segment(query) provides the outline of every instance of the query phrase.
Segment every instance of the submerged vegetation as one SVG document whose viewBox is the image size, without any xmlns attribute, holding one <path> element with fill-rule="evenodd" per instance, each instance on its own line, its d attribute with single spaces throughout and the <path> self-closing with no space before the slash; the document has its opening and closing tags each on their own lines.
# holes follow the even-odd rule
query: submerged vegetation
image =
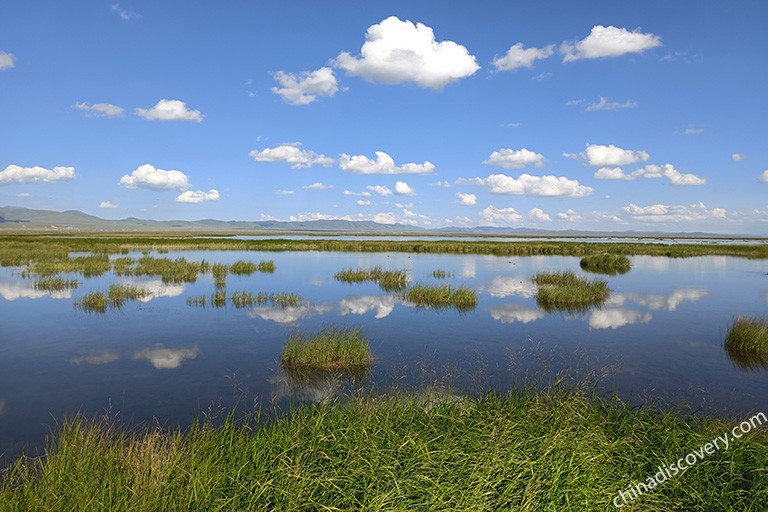
<svg viewBox="0 0 768 512">
<path fill-rule="evenodd" d="M 372 354 L 368 341 L 359 328 L 348 328 L 326 327 L 318 333 L 311 335 L 307 335 L 301 332 L 294 332 L 287 340 L 282 353 L 282 366 L 288 367 L 341 368 L 366 365 L 372 362 Z"/>
<path fill-rule="evenodd" d="M 403 299 L 417 307 L 439 309 L 454 308 L 462 312 L 470 311 L 476 307 L 477 303 L 477 297 L 475 291 L 470 288 L 462 286 L 456 288 L 449 285 L 431 286 L 419 284 L 410 288 L 403 293 Z"/>
<path fill-rule="evenodd" d="M 385 270 L 378 266 L 371 269 L 346 269 L 338 272 L 333 276 L 336 280 L 347 283 L 375 282 L 385 291 L 398 291 L 402 290 L 407 286 L 408 280 L 406 271 L 402 270 Z"/>
<path fill-rule="evenodd" d="M 590 272 L 611 275 L 624 274 L 630 271 L 631 267 L 631 261 L 626 255 L 606 254 L 601 255 L 597 254 L 582 257 L 580 261 L 580 265 L 583 270 Z"/>
<path fill-rule="evenodd" d="M 71 418 L 63 423 L 52 437 L 43 458 L 20 458 L 4 471 L 0 486 L 0 509 L 10 512 L 73 510 L 379 510 L 609 510 L 622 503 L 618 490 L 626 491 L 658 472 L 659 465 L 684 455 L 734 428 L 734 422 L 683 416 L 649 407 L 635 408 L 615 399 L 601 399 L 583 392 L 557 388 L 544 390 L 518 389 L 505 395 L 491 394 L 476 399 L 424 401 L 414 395 L 354 396 L 348 401 L 298 407 L 288 416 L 268 421 L 257 414 L 238 422 L 231 414 L 219 427 L 206 419 L 183 431 L 154 426 L 130 430 L 106 419 Z M 768 465 L 768 434 L 757 426 L 766 417 L 757 415 L 747 419 L 755 428 L 725 448 L 706 455 L 705 461 L 628 502 L 644 510 L 724 510 L 765 511 L 768 507 L 765 469 Z"/>
<path fill-rule="evenodd" d="M 768 319 L 758 318 L 738 317 L 732 324 L 723 346 L 731 360 L 738 366 L 744 369 L 768 369 Z"/>
<path fill-rule="evenodd" d="M 546 311 L 567 311 L 571 312 L 582 311 L 601 304 L 608 298 L 610 290 L 606 281 L 601 279 L 590 280 L 579 276 L 572 271 L 561 271 L 559 272 L 544 272 L 534 275 L 532 280 L 538 287 L 536 298 L 537 304 Z"/>
<path fill-rule="evenodd" d="M 453 277 L 454 274 L 441 269 L 436 269 L 431 274 L 433 278 L 438 279 L 444 279 Z"/>
</svg>

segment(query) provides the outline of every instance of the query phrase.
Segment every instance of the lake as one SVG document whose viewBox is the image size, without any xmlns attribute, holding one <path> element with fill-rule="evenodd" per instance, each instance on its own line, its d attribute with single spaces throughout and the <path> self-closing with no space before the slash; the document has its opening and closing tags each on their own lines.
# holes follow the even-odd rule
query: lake
<svg viewBox="0 0 768 512">
<path fill-rule="evenodd" d="M 0 268 L 0 453 L 7 457 L 39 449 L 50 429 L 68 413 L 109 414 L 127 422 L 156 420 L 163 425 L 185 425 L 203 414 L 230 410 L 236 403 L 246 408 L 258 399 L 265 411 L 285 410 L 289 400 L 321 401 L 361 386 L 379 393 L 391 388 L 414 389 L 437 382 L 464 392 L 503 391 L 523 380 L 544 383 L 569 370 L 577 379 L 596 379 L 600 390 L 641 401 L 654 399 L 703 414 L 740 416 L 768 407 L 768 372 L 758 364 L 730 359 L 722 345 L 732 319 L 740 315 L 765 315 L 768 308 L 768 261 L 719 256 L 678 259 L 644 256 L 631 256 L 632 270 L 625 275 L 600 276 L 608 281 L 612 294 L 603 306 L 580 313 L 547 312 L 537 307 L 532 277 L 536 272 L 570 269 L 582 274 L 578 257 L 544 256 L 525 257 L 384 253 L 185 251 L 155 256 L 224 262 L 273 260 L 276 272 L 227 277 L 226 291 L 299 293 L 305 301 L 298 307 L 263 305 L 240 309 L 190 306 L 186 299 L 214 293 L 214 279 L 202 274 L 195 283 L 165 284 L 157 277 L 126 278 L 109 274 L 88 279 L 72 274 L 81 283 L 76 289 L 51 292 L 39 290 L 15 268 Z M 368 371 L 354 376 L 325 374 L 299 379 L 280 370 L 281 350 L 288 336 L 297 329 L 310 333 L 331 325 L 360 327 L 370 341 L 375 361 Z M 375 267 L 407 271 L 411 283 L 464 285 L 477 291 L 478 306 L 470 312 L 416 308 L 373 283 L 348 284 L 336 281 L 333 274 L 345 268 Z M 89 313 L 73 307 L 73 302 L 91 291 L 105 291 L 110 284 L 125 282 L 148 289 L 150 295 L 103 314 Z M 447 271 L 445 280 L 432 277 L 436 269 Z"/>
</svg>

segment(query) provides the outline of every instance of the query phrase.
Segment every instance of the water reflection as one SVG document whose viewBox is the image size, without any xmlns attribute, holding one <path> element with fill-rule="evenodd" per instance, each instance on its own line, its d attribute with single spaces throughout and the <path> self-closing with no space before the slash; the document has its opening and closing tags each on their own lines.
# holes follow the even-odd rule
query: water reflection
<svg viewBox="0 0 768 512">
<path fill-rule="evenodd" d="M 360 386 L 370 375 L 370 366 L 364 365 L 341 369 L 321 369 L 305 367 L 297 368 L 283 367 L 279 375 L 269 381 L 275 386 L 274 393 L 275 398 L 288 398 L 304 402 L 323 403 L 337 396 L 346 388 L 352 389 Z"/>
<path fill-rule="evenodd" d="M 327 313 L 333 310 L 333 306 L 329 303 L 322 303 L 324 304 L 314 305 L 308 304 L 295 307 L 287 307 L 283 308 L 266 306 L 253 308 L 248 314 L 252 318 L 260 318 L 264 320 L 268 320 L 283 324 L 291 324 L 300 320 Z"/>
<path fill-rule="evenodd" d="M 7 410 L 6 401 L 4 400 L 0 400 L 0 416 L 2 416 Z"/>
<path fill-rule="evenodd" d="M 486 292 L 492 296 L 502 298 L 514 295 L 529 298 L 536 296 L 538 288 L 529 278 L 524 278 L 517 276 L 497 276 L 492 278 L 488 284 L 479 290 Z"/>
<path fill-rule="evenodd" d="M 384 318 L 390 314 L 393 310 L 397 300 L 394 296 L 383 295 L 379 296 L 370 295 L 364 296 L 357 296 L 351 295 L 342 299 L 339 304 L 339 311 L 342 316 L 349 314 L 361 315 L 376 310 L 375 318 L 378 319 Z"/>
<path fill-rule="evenodd" d="M 744 370 L 751 371 L 757 371 L 768 370 L 768 354 L 762 353 L 741 351 L 730 349 L 726 344 L 725 350 L 731 362 L 736 366 Z"/>
<path fill-rule="evenodd" d="M 623 306 L 626 301 L 631 301 L 637 304 L 645 306 L 652 310 L 656 310 L 665 309 L 669 311 L 675 311 L 679 305 L 685 302 L 694 302 L 702 299 L 708 296 L 708 290 L 704 288 L 682 288 L 674 290 L 670 296 L 656 295 L 643 295 L 632 293 L 613 293 L 605 303 L 609 306 Z"/>
<path fill-rule="evenodd" d="M 506 324 L 515 322 L 526 323 L 535 321 L 544 317 L 545 313 L 541 310 L 528 308 L 519 304 L 504 304 L 497 307 L 489 308 L 492 317 L 496 320 Z"/>
<path fill-rule="evenodd" d="M 589 327 L 595 329 L 614 329 L 636 323 L 647 323 L 651 321 L 652 317 L 650 313 L 643 313 L 629 309 L 623 308 L 606 308 L 592 311 L 589 317 Z"/>
<path fill-rule="evenodd" d="M 0 296 L 7 301 L 13 301 L 17 299 L 36 299 L 48 297 L 55 299 L 68 299 L 72 298 L 72 289 L 67 289 L 52 291 L 35 289 L 31 281 L 17 281 L 15 282 L 0 282 Z"/>
<path fill-rule="evenodd" d="M 68 359 L 68 362 L 77 365 L 85 364 L 96 365 L 100 365 L 113 362 L 119 359 L 119 356 L 113 352 L 105 351 L 96 354 L 80 356 L 75 358 Z"/>
<path fill-rule="evenodd" d="M 157 298 L 165 297 L 170 298 L 180 296 L 185 292 L 186 286 L 183 284 L 169 284 L 163 283 L 161 279 L 152 279 L 154 280 L 142 281 L 126 281 L 125 284 L 127 284 L 138 287 L 146 291 L 146 295 L 139 298 L 137 300 L 145 303 Z"/>
<path fill-rule="evenodd" d="M 197 347 L 191 348 L 180 348 L 176 349 L 164 348 L 143 349 L 133 354 L 132 359 L 136 360 L 141 359 L 145 359 L 151 363 L 156 369 L 173 369 L 177 368 L 186 360 L 195 359 L 199 352 Z"/>
</svg>

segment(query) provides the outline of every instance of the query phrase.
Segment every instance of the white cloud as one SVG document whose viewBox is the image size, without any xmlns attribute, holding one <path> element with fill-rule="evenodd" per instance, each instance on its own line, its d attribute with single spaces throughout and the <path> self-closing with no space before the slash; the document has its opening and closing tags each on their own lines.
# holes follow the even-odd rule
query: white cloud
<svg viewBox="0 0 768 512">
<path fill-rule="evenodd" d="M 580 185 L 577 180 L 571 180 L 565 177 L 545 176 L 532 176 L 528 174 L 523 174 L 516 178 L 501 174 L 494 174 L 484 178 L 475 178 L 468 180 L 460 180 L 460 183 L 470 183 L 486 185 L 493 194 L 538 196 L 559 197 L 563 196 L 574 197 L 583 197 L 591 195 L 594 190 L 590 187 Z"/>
<path fill-rule="evenodd" d="M 400 181 L 395 182 L 395 194 L 400 195 L 415 195 L 415 189 L 411 188 L 406 182 Z"/>
<path fill-rule="evenodd" d="M 411 163 L 407 163 L 400 166 L 396 166 L 393 159 L 387 153 L 380 151 L 375 151 L 376 159 L 373 160 L 364 155 L 359 155 L 351 156 L 343 152 L 339 159 L 339 166 L 341 170 L 355 174 L 428 174 L 433 172 L 435 167 L 431 162 L 427 161 L 421 164 Z"/>
<path fill-rule="evenodd" d="M 302 319 L 324 314 L 330 312 L 333 308 L 331 304 L 326 304 L 314 305 L 309 304 L 296 307 L 277 308 L 266 306 L 254 308 L 248 315 L 252 318 L 259 318 L 282 324 L 290 324 Z"/>
<path fill-rule="evenodd" d="M 294 195 L 296 191 L 290 190 L 278 189 L 276 192 L 277 195 Z"/>
<path fill-rule="evenodd" d="M 702 299 L 708 296 L 708 291 L 704 288 L 681 288 L 673 290 L 672 294 L 668 297 L 661 295 L 643 295 L 632 293 L 619 293 L 611 294 L 606 304 L 608 306 L 622 306 L 628 301 L 647 307 L 651 310 L 656 310 L 665 309 L 669 311 L 675 311 L 679 305 L 685 302 L 694 302 Z"/>
<path fill-rule="evenodd" d="M 731 157 L 733 161 L 737 161 L 736 162 L 745 160 L 746 156 L 742 153 L 733 153 Z"/>
<path fill-rule="evenodd" d="M 292 143 L 285 143 L 273 148 L 267 148 L 263 150 L 253 150 L 248 154 L 258 162 L 285 162 L 291 164 L 292 168 L 308 168 L 314 165 L 320 165 L 325 167 L 329 167 L 335 163 L 333 159 L 322 154 L 318 154 L 308 150 L 301 149 L 301 143 L 296 142 Z"/>
<path fill-rule="evenodd" d="M 596 25 L 592 29 L 590 35 L 579 41 L 562 43 L 560 50 L 563 55 L 563 63 L 583 59 L 590 59 L 621 56 L 630 53 L 640 53 L 661 45 L 661 40 L 659 36 L 649 33 L 642 33 L 637 30 L 632 32 L 620 27 Z"/>
<path fill-rule="evenodd" d="M 119 359 L 119 357 L 116 353 L 108 351 L 104 351 L 102 352 L 85 356 L 81 356 L 69 359 L 68 362 L 77 365 L 84 364 L 99 365 L 111 363 Z"/>
<path fill-rule="evenodd" d="M 498 71 L 507 71 L 517 69 L 522 67 L 531 68 L 535 60 L 545 59 L 553 55 L 554 51 L 554 45 L 549 45 L 543 48 L 524 48 L 523 43 L 515 43 L 507 52 L 504 56 L 494 59 L 493 63 Z"/>
<path fill-rule="evenodd" d="M 547 214 L 540 208 L 534 207 L 529 211 L 528 218 L 533 221 L 547 222 L 551 222 L 551 217 Z"/>
<path fill-rule="evenodd" d="M 351 196 L 366 197 L 370 197 L 371 193 L 366 191 L 360 192 L 355 192 L 348 190 L 343 190 L 343 195 Z"/>
<path fill-rule="evenodd" d="M 622 168 L 618 167 L 611 168 L 609 167 L 602 167 L 595 172 L 593 176 L 597 179 L 612 180 L 632 180 L 636 178 L 631 175 L 625 174 Z"/>
<path fill-rule="evenodd" d="M 622 103 L 620 102 L 609 101 L 609 99 L 601 96 L 598 102 L 588 105 L 585 110 L 587 111 L 610 110 L 615 110 L 636 108 L 638 103 L 628 100 Z"/>
<path fill-rule="evenodd" d="M 331 190 L 335 188 L 336 187 L 332 185 L 328 185 L 321 182 L 318 182 L 302 187 L 303 189 L 312 190 Z"/>
<path fill-rule="evenodd" d="M 186 103 L 179 100 L 173 100 L 163 99 L 150 109 L 135 108 L 136 114 L 143 118 L 148 120 L 169 121 L 190 121 L 200 123 L 203 119 L 203 115 L 200 111 L 187 108 Z"/>
<path fill-rule="evenodd" d="M 102 201 L 99 206 L 99 208 L 106 209 L 113 209 L 118 207 L 118 205 L 110 202 L 111 201 Z"/>
<path fill-rule="evenodd" d="M 684 134 L 687 135 L 695 135 L 699 134 L 704 133 L 704 129 L 699 128 L 691 126 L 689 126 L 684 130 Z"/>
<path fill-rule="evenodd" d="M 350 216 L 339 216 L 326 214 L 319 212 L 302 212 L 295 215 L 288 216 L 291 222 L 303 222 L 307 221 L 328 220 L 363 220 L 361 219 L 355 219 Z"/>
<path fill-rule="evenodd" d="M 443 188 L 447 188 L 451 187 L 451 183 L 448 181 L 442 180 L 444 181 L 438 181 L 431 184 L 431 186 L 433 186 Z"/>
<path fill-rule="evenodd" d="M 768 183 L 768 169 L 765 169 L 759 177 L 758 180 L 764 183 Z"/>
<path fill-rule="evenodd" d="M 174 369 L 179 367 L 184 361 L 196 358 L 199 352 L 197 347 L 185 349 L 183 348 L 175 349 L 165 348 L 143 349 L 133 354 L 132 359 L 136 360 L 141 359 L 145 359 L 151 363 L 156 369 Z"/>
<path fill-rule="evenodd" d="M 27 183 L 49 183 L 72 180 L 75 178 L 75 171 L 74 167 L 67 167 L 59 166 L 55 167 L 51 170 L 37 166 L 27 168 L 12 164 L 7 166 L 3 171 L 0 171 L 0 185 Z"/>
<path fill-rule="evenodd" d="M 177 196 L 176 202 L 185 203 L 199 203 L 209 201 L 217 201 L 221 198 L 219 192 L 215 189 L 211 189 L 207 192 L 199 190 L 197 191 L 186 191 Z"/>
<path fill-rule="evenodd" d="M 581 155 L 591 166 L 601 167 L 606 166 L 615 166 L 626 165 L 642 161 L 648 161 L 650 156 L 646 151 L 626 150 L 613 145 L 596 145 L 590 144 Z"/>
<path fill-rule="evenodd" d="M 497 307 L 489 308 L 492 318 L 506 324 L 518 322 L 526 324 L 535 321 L 544 317 L 545 313 L 541 310 L 528 308 L 519 304 L 504 304 Z"/>
<path fill-rule="evenodd" d="M 481 288 L 481 291 L 487 292 L 492 296 L 502 298 L 513 296 L 519 296 L 527 298 L 532 298 L 537 294 L 538 288 L 530 279 L 522 277 L 508 276 L 494 276 L 486 287 Z"/>
<path fill-rule="evenodd" d="M 716 208 L 708 209 L 703 203 L 693 204 L 688 206 L 656 204 L 642 207 L 631 204 L 622 208 L 623 212 L 631 216 L 636 220 L 652 222 L 684 222 L 709 219 L 727 219 L 727 213 L 725 209 L 721 208 Z"/>
<path fill-rule="evenodd" d="M 487 160 L 482 163 L 509 169 L 517 169 L 532 165 L 536 167 L 542 167 L 544 164 L 544 155 L 536 153 L 525 148 L 518 150 L 514 150 L 505 148 L 492 153 Z"/>
<path fill-rule="evenodd" d="M 371 201 L 370 200 L 366 200 L 358 199 L 355 203 L 359 206 L 369 206 L 371 205 Z"/>
<path fill-rule="evenodd" d="M 696 186 L 706 184 L 706 179 L 690 173 L 680 173 L 672 164 L 665 164 L 661 166 L 653 164 L 649 164 L 632 172 L 627 174 L 620 168 L 602 168 L 597 170 L 594 175 L 595 179 L 618 180 L 626 180 L 630 181 L 639 178 L 659 178 L 666 177 L 672 185 L 687 186 Z"/>
<path fill-rule="evenodd" d="M 475 194 L 463 193 L 457 193 L 456 196 L 459 201 L 461 205 L 468 206 L 474 206 L 477 202 L 477 197 Z"/>
<path fill-rule="evenodd" d="M 392 191 L 388 187 L 379 185 L 372 185 L 365 187 L 370 191 L 382 196 L 387 196 L 392 194 Z"/>
<path fill-rule="evenodd" d="M 72 289 L 67 289 L 56 291 L 41 290 L 35 289 L 32 283 L 26 282 L 0 282 L 0 297 L 8 301 L 11 301 L 22 298 L 27 299 L 36 299 L 45 297 L 49 297 L 55 299 L 70 299 L 72 296 Z"/>
<path fill-rule="evenodd" d="M 583 218 L 577 212 L 569 208 L 566 212 L 561 212 L 557 214 L 557 218 L 570 222 L 578 222 Z"/>
<path fill-rule="evenodd" d="M 141 289 L 146 291 L 146 295 L 138 299 L 140 302 L 147 303 L 154 299 L 164 297 L 168 298 L 177 297 L 184 293 L 186 288 L 184 284 L 169 284 L 163 283 L 161 279 L 151 279 L 146 281 L 134 280 L 130 280 L 125 283 L 141 288 Z"/>
<path fill-rule="evenodd" d="M 127 10 L 122 8 L 119 3 L 111 5 L 111 11 L 117 13 L 120 18 L 125 21 L 130 21 L 134 19 L 138 19 L 141 18 L 141 15 L 135 12 Z"/>
<path fill-rule="evenodd" d="M 371 311 L 375 311 L 375 318 L 378 319 L 384 318 L 392 312 L 396 303 L 396 298 L 393 296 L 385 295 L 383 296 L 349 296 L 342 299 L 339 304 L 339 309 L 342 316 L 349 314 L 362 315 Z"/>
<path fill-rule="evenodd" d="M 651 313 L 642 313 L 633 310 L 622 308 L 607 308 L 605 309 L 595 310 L 590 314 L 589 321 L 590 328 L 597 329 L 616 329 L 630 324 L 639 323 L 649 323 L 652 319 Z"/>
<path fill-rule="evenodd" d="M 98 103 L 90 105 L 83 103 L 77 103 L 72 106 L 73 108 L 84 111 L 89 115 L 107 117 L 116 117 L 121 115 L 124 111 L 124 109 L 115 105 L 107 103 Z"/>
<path fill-rule="evenodd" d="M 12 54 L 0 51 L 0 70 L 13 68 L 15 65 L 15 58 Z"/>
<path fill-rule="evenodd" d="M 22 193 L 17 194 L 17 197 L 22 198 L 26 198 L 31 197 L 31 194 L 29 193 L 24 192 Z"/>
<path fill-rule="evenodd" d="M 481 212 L 481 218 L 487 225 L 496 226 L 514 224 L 524 219 L 514 208 L 496 208 L 492 204 Z"/>
<path fill-rule="evenodd" d="M 166 170 L 158 169 L 148 163 L 140 166 L 129 175 L 123 175 L 118 183 L 128 188 L 137 188 L 137 187 L 155 190 L 187 190 L 190 186 L 188 178 L 183 172 L 176 170 Z"/>
<path fill-rule="evenodd" d="M 397 220 L 394 214 L 390 212 L 384 213 L 378 213 L 373 216 L 373 221 L 377 223 L 384 224 L 396 224 Z"/>
<path fill-rule="evenodd" d="M 393 205 L 397 208 L 404 209 L 413 208 L 414 206 L 412 202 L 406 203 L 398 203 L 400 202 L 396 203 Z"/>
<path fill-rule="evenodd" d="M 278 71 L 273 78 L 279 83 L 281 87 L 272 87 L 272 92 L 281 96 L 285 102 L 294 105 L 307 105 L 315 101 L 318 96 L 325 96 L 332 97 L 338 90 L 338 85 L 332 69 L 329 67 L 323 67 L 314 71 L 308 71 L 304 72 L 299 75 Z"/>
<path fill-rule="evenodd" d="M 432 28 L 420 23 L 414 24 L 410 21 L 402 21 L 394 15 L 379 23 L 369 27 L 366 34 L 366 40 L 361 49 L 361 58 L 354 57 L 347 52 L 341 52 L 334 62 L 335 66 L 343 69 L 350 75 L 359 76 L 371 82 L 390 84 L 413 82 L 420 86 L 437 90 L 441 89 L 451 82 L 473 75 L 480 67 L 466 48 L 452 41 L 436 41 Z"/>
</svg>

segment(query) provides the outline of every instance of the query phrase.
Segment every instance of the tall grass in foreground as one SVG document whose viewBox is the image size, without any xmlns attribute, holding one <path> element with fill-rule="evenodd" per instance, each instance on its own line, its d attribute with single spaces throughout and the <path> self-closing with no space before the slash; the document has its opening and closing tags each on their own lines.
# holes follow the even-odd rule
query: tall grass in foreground
<svg viewBox="0 0 768 512">
<path fill-rule="evenodd" d="M 450 308 L 452 307 L 462 312 L 469 311 L 475 308 L 477 304 L 477 297 L 475 291 L 469 288 L 463 286 L 456 288 L 449 285 L 431 286 L 418 284 L 410 288 L 403 293 L 404 299 L 410 303 L 418 307 L 440 309 Z"/>
<path fill-rule="evenodd" d="M 368 341 L 363 335 L 360 329 L 330 327 L 326 327 L 316 334 L 308 335 L 301 332 L 294 332 L 287 340 L 282 353 L 282 363 L 284 367 L 299 367 L 303 366 L 319 368 L 339 368 L 366 365 L 372 361 L 372 354 Z"/>
<path fill-rule="evenodd" d="M 196 510 L 441 510 L 591 511 L 614 510 L 612 501 L 618 492 L 657 473 L 659 465 L 675 461 L 731 429 L 742 419 L 726 421 L 679 416 L 562 389 L 543 390 L 519 389 L 510 393 L 457 401 L 437 400 L 426 404 L 414 396 L 354 397 L 347 403 L 302 406 L 276 421 L 227 419 L 220 427 L 203 421 L 184 431 L 148 427 L 130 430 L 105 420 L 76 417 L 64 422 L 50 440 L 44 458 L 20 458 L 6 470 L 0 488 L 0 510 L 11 512 L 90 510 L 161 510 L 165 512 Z M 768 436 L 764 427 L 731 441 L 729 448 L 706 455 L 705 460 L 640 496 L 629 510 L 712 510 L 765 511 L 768 507 Z"/>
<path fill-rule="evenodd" d="M 406 271 L 402 270 L 385 270 L 378 266 L 371 269 L 347 269 L 337 272 L 334 276 L 335 280 L 348 283 L 375 282 L 385 291 L 398 291 L 402 290 L 407 286 L 408 280 Z"/>
<path fill-rule="evenodd" d="M 630 271 L 631 267 L 631 260 L 625 255 L 608 254 L 583 256 L 580 261 L 580 266 L 584 271 L 609 275 L 624 274 Z"/>
<path fill-rule="evenodd" d="M 738 366 L 745 369 L 768 369 L 768 320 L 763 318 L 738 317 L 732 324 L 724 343 L 724 347 L 730 359 Z"/>
<path fill-rule="evenodd" d="M 542 272 L 533 276 L 532 281 L 538 285 L 538 289 L 536 299 L 539 306 L 546 311 L 582 311 L 601 304 L 608 298 L 610 290 L 606 281 L 601 279 L 592 280 L 581 277 L 570 271 L 562 271 L 558 272 Z"/>
</svg>

